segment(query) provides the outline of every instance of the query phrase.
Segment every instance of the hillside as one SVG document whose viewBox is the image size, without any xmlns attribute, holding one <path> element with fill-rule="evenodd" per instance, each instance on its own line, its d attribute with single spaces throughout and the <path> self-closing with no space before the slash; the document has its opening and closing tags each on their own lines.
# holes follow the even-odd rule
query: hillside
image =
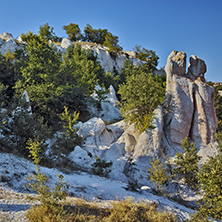
<svg viewBox="0 0 222 222">
<path fill-rule="evenodd" d="M 185 152 L 180 144 L 186 137 L 196 145 L 198 155 L 203 156 L 199 164 L 207 161 L 208 155 L 213 156 L 218 152 L 217 148 L 218 144 L 215 138 L 217 120 L 214 102 L 214 88 L 205 81 L 206 63 L 196 56 L 191 56 L 188 70 L 186 66 L 186 56 L 184 52 L 173 51 L 169 56 L 166 64 L 165 71 L 150 68 L 149 63 L 136 59 L 132 52 L 122 52 L 112 57 L 108 48 L 101 45 L 84 42 L 74 43 L 63 37 L 61 44 L 57 44 L 30 33 L 26 35 L 26 39 L 15 40 L 11 34 L 5 33 L 0 37 L 0 52 L 3 56 L 0 66 L 2 85 L 1 127 L 0 158 L 0 180 L 3 193 L 11 189 L 20 192 L 30 192 L 22 186 L 27 182 L 25 177 L 36 170 L 28 157 L 28 151 L 25 147 L 29 138 L 33 141 L 38 137 L 42 146 L 42 165 L 41 169 L 51 180 L 50 185 L 55 183 L 57 174 L 62 174 L 65 180 L 70 186 L 67 194 L 76 197 L 80 197 L 90 200 L 100 200 L 104 201 L 134 197 L 136 201 L 156 202 L 158 210 L 170 211 L 177 215 L 179 222 L 189 218 L 197 205 L 196 201 L 200 198 L 196 190 L 183 180 L 176 177 L 161 185 L 164 191 L 162 192 L 148 176 L 148 171 L 152 166 L 152 160 L 161 160 L 166 168 L 166 174 L 172 178 L 177 154 Z M 29 208 L 29 202 L 20 200 L 16 209 L 16 201 L 11 202 L 4 197 L 0 199 L 0 209 L 11 217 L 19 211 L 24 214 L 25 207 Z M 132 101 L 124 96 L 130 97 L 134 92 L 139 94 Z M 8 83 L 6 74 L 13 78 Z M 18 55 L 18 49 L 25 54 Z M 143 130 L 137 127 L 141 123 Z M 141 98 L 142 104 L 137 105 Z M 166 81 L 163 79 L 166 71 Z M 151 106 L 155 108 L 148 111 Z"/>
</svg>

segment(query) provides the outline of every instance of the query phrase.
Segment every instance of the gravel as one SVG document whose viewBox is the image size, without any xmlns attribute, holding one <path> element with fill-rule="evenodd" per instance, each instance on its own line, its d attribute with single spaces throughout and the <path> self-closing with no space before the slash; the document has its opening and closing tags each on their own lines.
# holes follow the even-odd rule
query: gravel
<svg viewBox="0 0 222 222">
<path fill-rule="evenodd" d="M 4 187 L 3 183 L 0 183 L 0 222 L 27 222 L 28 220 L 25 215 L 26 215 L 27 210 L 30 208 L 33 203 L 32 201 L 27 199 L 27 194 L 25 193 L 20 193 L 10 189 Z M 29 195 L 29 196 L 35 196 L 33 194 Z"/>
</svg>

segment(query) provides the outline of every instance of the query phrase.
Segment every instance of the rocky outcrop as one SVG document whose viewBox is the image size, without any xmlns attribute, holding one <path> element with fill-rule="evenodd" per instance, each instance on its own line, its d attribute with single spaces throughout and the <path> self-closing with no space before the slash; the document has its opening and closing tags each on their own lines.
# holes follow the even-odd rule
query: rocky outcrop
<svg viewBox="0 0 222 222">
<path fill-rule="evenodd" d="M 21 49 L 22 47 L 18 45 L 17 44 L 14 39 L 12 35 L 13 34 L 8 33 L 4 32 L 6 33 L 0 34 L 0 54 L 4 55 L 5 54 L 9 51 L 12 51 L 10 52 L 14 53 L 16 49 Z"/>
<path fill-rule="evenodd" d="M 204 61 L 194 55 L 190 57 L 190 61 L 187 74 L 186 71 L 186 55 L 184 52 L 172 51 L 168 58 L 165 69 L 167 76 L 167 84 L 164 105 L 164 135 L 168 144 L 172 146 L 180 145 L 182 140 L 186 137 L 188 137 L 195 142 L 197 147 L 204 146 L 214 141 L 214 135 L 216 131 L 216 117 L 214 105 L 214 88 L 208 85 L 205 80 L 204 75 L 206 71 L 206 65 Z"/>
</svg>

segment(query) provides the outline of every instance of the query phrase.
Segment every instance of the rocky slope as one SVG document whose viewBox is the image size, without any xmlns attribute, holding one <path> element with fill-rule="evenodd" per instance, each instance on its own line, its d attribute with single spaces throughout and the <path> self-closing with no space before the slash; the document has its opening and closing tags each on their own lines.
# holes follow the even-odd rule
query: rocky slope
<svg viewBox="0 0 222 222">
<path fill-rule="evenodd" d="M 212 155 L 216 150 L 216 144 L 214 139 L 214 135 L 216 128 L 216 118 L 214 104 L 214 90 L 206 82 L 203 75 L 206 71 L 206 65 L 204 61 L 195 56 L 191 56 L 187 73 L 186 70 L 186 54 L 182 52 L 173 51 L 168 58 L 165 70 L 167 74 L 167 85 L 164 103 L 155 110 L 153 123 L 154 129 L 147 129 L 144 133 L 139 133 L 133 124 L 129 125 L 121 119 L 118 107 L 118 102 L 113 87 L 111 86 L 106 100 L 101 103 L 102 110 L 98 113 L 96 110 L 92 110 L 94 117 L 87 122 L 78 124 L 78 134 L 84 138 L 84 143 L 80 146 L 75 147 L 73 151 L 66 157 L 66 161 L 75 166 L 88 172 L 91 172 L 92 166 L 97 157 L 107 162 L 112 161 L 111 171 L 109 174 L 110 180 L 92 176 L 89 174 L 77 174 L 73 172 L 65 177 L 72 187 L 69 193 L 78 193 L 82 195 L 86 195 L 96 196 L 102 199 L 107 199 L 116 197 L 116 192 L 120 191 L 121 195 L 128 195 L 137 196 L 134 192 L 127 193 L 120 187 L 132 184 L 141 192 L 145 199 L 152 198 L 158 198 L 159 205 L 164 205 L 164 209 L 167 209 L 167 204 L 172 205 L 169 201 L 153 195 L 151 191 L 153 185 L 147 178 L 147 169 L 150 165 L 150 159 L 154 157 L 162 157 L 167 154 L 169 158 L 175 156 L 176 152 L 182 152 L 180 144 L 185 137 L 190 137 L 193 142 L 195 142 L 200 154 L 205 157 L 210 154 Z M 127 57 L 125 54 L 120 54 L 114 61 L 106 48 L 92 44 L 81 44 L 85 48 L 89 48 L 93 50 L 104 70 L 112 72 L 114 67 L 119 71 Z M 181 198 L 186 202 L 196 198 L 194 193 L 183 184 L 174 181 L 167 187 L 167 192 L 173 194 L 177 197 Z M 9 177 L 5 184 L 11 184 L 15 188 L 20 189 L 25 182 L 25 175 L 29 174 L 33 166 L 24 168 L 25 173 L 20 170 L 15 168 L 10 168 L 14 173 L 18 175 L 18 179 L 13 176 Z M 4 33 L 0 38 L 0 53 L 4 54 L 9 50 L 13 51 L 17 48 L 21 48 L 23 45 L 18 45 L 10 34 Z M 69 45 L 74 44 L 67 39 L 63 39 L 61 46 L 54 45 L 59 51 L 64 52 Z M 0 169 L 1 175 L 5 175 L 9 165 L 0 163 Z M 48 157 L 52 159 L 59 159 L 51 154 L 50 145 L 54 142 L 51 139 L 47 153 Z M 182 219 L 189 217 L 187 213 L 192 211 L 183 207 L 178 212 L 179 216 L 184 209 L 185 215 Z M 144 63 L 130 56 L 129 57 L 136 66 Z M 175 202 L 170 209 L 176 212 L 179 205 Z M 145 195 L 140 189 L 145 186 L 148 187 L 148 194 Z M 43 169 L 49 173 L 51 178 L 54 178 L 54 172 L 48 169 Z M 10 164 L 10 158 L 15 161 L 13 156 L 6 157 Z M 96 94 L 91 95 L 96 99 Z M 143 198 L 138 195 L 138 199 Z M 26 166 L 26 162 L 22 165 Z M 16 182 L 12 183 L 16 178 Z M 109 189 L 105 186 L 110 186 Z M 114 122 L 113 124 L 106 124 Z"/>
</svg>

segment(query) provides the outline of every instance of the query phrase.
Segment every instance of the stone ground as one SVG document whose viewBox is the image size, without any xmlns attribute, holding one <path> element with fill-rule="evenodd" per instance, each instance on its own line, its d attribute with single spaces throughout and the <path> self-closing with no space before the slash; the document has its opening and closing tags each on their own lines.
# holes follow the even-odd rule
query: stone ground
<svg viewBox="0 0 222 222">
<path fill-rule="evenodd" d="M 18 192 L 7 189 L 2 186 L 0 186 L 0 222 L 24 222 L 28 221 L 25 216 L 25 215 L 27 211 L 30 207 L 32 205 L 32 201 L 27 199 L 27 194 L 23 193 L 18 193 Z"/>
</svg>

